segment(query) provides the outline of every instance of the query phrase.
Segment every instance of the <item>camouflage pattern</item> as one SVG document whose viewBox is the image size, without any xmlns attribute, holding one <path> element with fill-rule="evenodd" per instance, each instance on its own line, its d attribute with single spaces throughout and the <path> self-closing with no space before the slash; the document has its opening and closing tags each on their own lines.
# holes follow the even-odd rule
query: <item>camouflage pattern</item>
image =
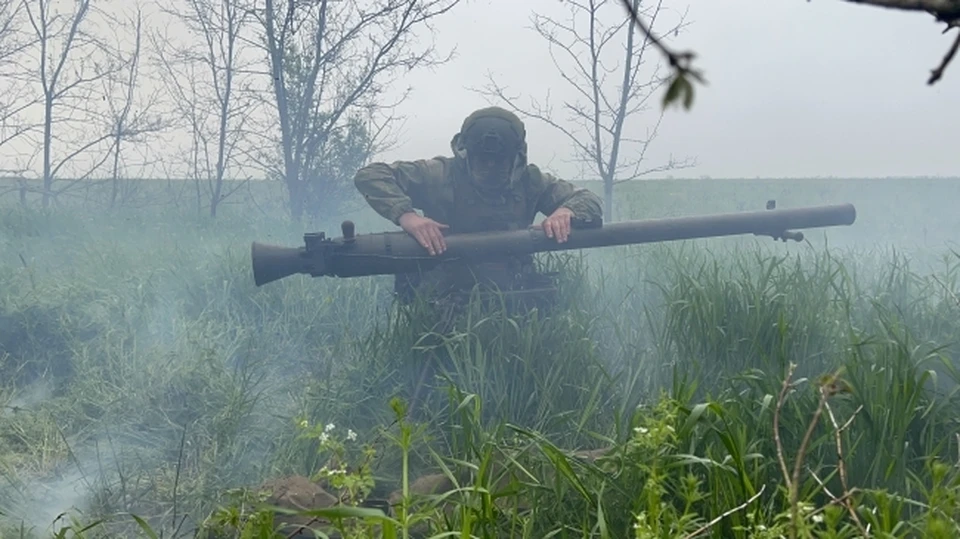
<svg viewBox="0 0 960 539">
<path fill-rule="evenodd" d="M 431 159 L 371 164 L 359 170 L 355 177 L 355 185 L 376 212 L 396 224 L 404 213 L 421 210 L 424 216 L 449 226 L 448 233 L 462 233 L 497 230 L 514 230 L 531 227 L 538 212 L 548 216 L 561 207 L 569 208 L 577 221 L 596 222 L 602 218 L 602 203 L 597 195 L 543 171 L 527 161 L 526 134 L 524 124 L 515 114 L 498 107 L 477 110 L 465 119 L 460 130 L 451 140 L 452 157 L 439 156 Z M 469 266 L 448 264 L 428 275 L 398 276 L 398 292 L 402 297 L 413 289 L 423 292 L 428 282 L 434 289 L 431 295 L 446 297 L 452 292 L 468 290 L 479 281 L 493 282 L 499 290 L 514 290 L 525 287 L 519 283 L 537 281 L 533 288 L 544 287 L 544 276 L 536 275 L 532 268 L 532 256 L 505 258 Z M 505 183 L 491 188 L 477 184 L 469 172 L 468 153 L 464 135 L 474 124 L 492 117 L 507 120 L 520 142 L 512 172 Z"/>
<path fill-rule="evenodd" d="M 536 165 L 527 162 L 527 148 L 524 124 L 517 116 L 501 108 L 491 107 L 478 110 L 466 118 L 460 131 L 450 140 L 453 157 L 439 156 L 429 159 L 371 164 L 359 170 L 355 177 L 355 185 L 373 209 L 397 225 L 402 214 L 420 209 L 426 217 L 451 226 L 451 232 L 461 232 L 453 229 L 458 222 L 456 196 L 466 196 L 471 199 L 467 204 L 497 207 L 509 202 L 517 206 L 514 226 L 524 228 L 532 224 L 537 212 L 548 216 L 562 206 L 572 210 L 578 219 L 596 220 L 602 217 L 602 202 L 597 195 L 540 170 Z M 518 154 L 509 184 L 492 191 L 485 190 L 474 184 L 467 170 L 467 154 L 462 135 L 473 123 L 484 116 L 496 116 L 509 120 L 519 132 L 523 150 Z"/>
</svg>

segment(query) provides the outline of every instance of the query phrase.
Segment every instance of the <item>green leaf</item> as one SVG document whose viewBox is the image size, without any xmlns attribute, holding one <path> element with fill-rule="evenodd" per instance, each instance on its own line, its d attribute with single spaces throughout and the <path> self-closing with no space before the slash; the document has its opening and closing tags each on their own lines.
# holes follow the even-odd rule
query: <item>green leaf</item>
<svg viewBox="0 0 960 539">
<path fill-rule="evenodd" d="M 664 96 L 662 106 L 666 108 L 679 100 L 681 105 L 685 110 L 689 110 L 692 106 L 694 101 L 694 88 L 685 71 L 677 70 Z"/>
<path fill-rule="evenodd" d="M 683 78 L 681 74 L 680 76 L 675 76 L 669 86 L 664 96 L 663 103 L 663 107 L 666 108 L 678 98 Z"/>
<path fill-rule="evenodd" d="M 689 110 L 693 104 L 694 98 L 694 89 L 692 84 L 684 77 L 683 79 L 686 93 L 685 93 L 683 105 L 685 110 Z"/>
</svg>

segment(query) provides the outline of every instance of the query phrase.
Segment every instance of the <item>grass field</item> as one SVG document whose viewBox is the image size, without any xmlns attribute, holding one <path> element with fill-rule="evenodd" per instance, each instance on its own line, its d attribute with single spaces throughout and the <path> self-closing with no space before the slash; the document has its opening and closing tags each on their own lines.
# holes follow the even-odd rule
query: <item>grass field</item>
<svg viewBox="0 0 960 539">
<path fill-rule="evenodd" d="M 853 202 L 859 215 L 853 227 L 806 232 L 805 242 L 784 244 L 752 236 L 614 248 L 544 256 L 543 264 L 563 270 L 562 308 L 552 316 L 510 317 L 475 306 L 449 335 L 425 335 L 430 314 L 396 308 L 389 276 L 346 280 L 294 277 L 259 288 L 252 283 L 249 254 L 251 240 L 297 245 L 306 227 L 336 235 L 341 218 L 355 219 L 360 232 L 391 228 L 362 209 L 299 227 L 285 223 L 276 186 L 255 184 L 239 190 L 215 221 L 191 203 L 189 186 L 145 185 L 128 208 L 105 211 L 96 194 L 72 197 L 45 213 L 18 205 L 14 194 L 0 205 L 0 537 L 83 537 L 195 536 L 200 528 L 232 537 L 288 537 L 270 531 L 286 518 L 261 507 L 252 486 L 300 475 L 343 499 L 342 506 L 317 513 L 344 537 L 394 536 L 455 537 L 956 537 L 960 532 L 960 404 L 957 387 L 960 287 L 953 232 L 960 229 L 960 180 L 805 180 L 684 180 L 639 182 L 620 187 L 619 217 L 645 218 L 760 209 L 772 198 L 782 207 Z M 408 390 L 420 378 L 423 362 L 439 358 L 447 370 L 411 411 Z M 396 504 L 386 518 L 368 503 L 393 495 Z M 420 495 L 426 476 L 439 486 L 433 496 Z"/>
</svg>

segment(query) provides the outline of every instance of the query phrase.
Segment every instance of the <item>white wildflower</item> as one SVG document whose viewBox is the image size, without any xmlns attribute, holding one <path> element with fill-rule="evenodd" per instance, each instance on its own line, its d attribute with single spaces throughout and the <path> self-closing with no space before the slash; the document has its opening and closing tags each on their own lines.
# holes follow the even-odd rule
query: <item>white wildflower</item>
<svg viewBox="0 0 960 539">
<path fill-rule="evenodd" d="M 325 432 L 329 432 L 333 430 L 335 427 L 336 426 L 332 423 L 330 423 L 326 425 L 324 430 Z"/>
<path fill-rule="evenodd" d="M 347 438 L 352 441 L 356 441 L 357 435 L 352 429 L 348 429 L 348 431 Z"/>
</svg>

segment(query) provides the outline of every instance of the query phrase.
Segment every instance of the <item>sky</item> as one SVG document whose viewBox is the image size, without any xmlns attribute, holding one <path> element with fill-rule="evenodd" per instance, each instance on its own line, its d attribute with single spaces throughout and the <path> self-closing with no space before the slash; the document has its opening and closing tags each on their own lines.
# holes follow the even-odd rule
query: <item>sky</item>
<svg viewBox="0 0 960 539">
<path fill-rule="evenodd" d="M 662 0 L 666 10 L 653 30 L 667 30 L 684 11 L 686 27 L 668 43 L 677 50 L 696 52 L 695 67 L 703 71 L 708 85 L 698 86 L 693 110 L 668 109 L 643 159 L 642 168 L 659 168 L 671 159 L 688 160 L 696 166 L 655 173 L 651 178 L 742 178 L 960 176 L 960 155 L 948 126 L 960 126 L 960 59 L 935 86 L 926 85 L 930 70 L 939 64 L 957 31 L 942 35 L 943 28 L 929 14 L 889 10 L 836 0 Z M 403 77 L 387 100 L 391 101 L 409 88 L 411 96 L 394 111 L 405 119 L 395 145 L 376 160 L 411 160 L 450 154 L 449 141 L 470 111 L 495 103 L 477 92 L 491 76 L 524 104 L 548 97 L 557 108 L 576 95 L 553 64 L 546 41 L 530 27 L 534 12 L 564 20 L 569 14 L 569 0 L 465 0 L 434 22 L 432 38 L 441 54 L 455 50 L 454 58 L 441 66 L 416 69 Z M 571 139 L 544 123 L 531 118 L 527 123 L 530 161 L 571 181 L 596 179 L 599 175 L 578 165 Z M 182 175 L 191 140 L 182 129 L 150 144 L 149 153 L 140 146 L 126 145 L 127 173 L 135 176 Z M 37 140 L 24 138 L 0 147 L 0 170 L 26 166 L 40 176 Z M 631 138 L 645 136 L 658 120 L 661 89 L 652 97 L 650 110 L 629 118 L 625 129 Z M 147 27 L 177 41 L 190 39 L 181 22 L 164 25 L 153 0 L 145 0 Z M 83 173 L 107 151 L 99 148 L 85 153 L 74 169 L 63 169 L 60 176 Z M 228 177 L 263 177 L 260 164 L 243 162 L 231 166 Z M 96 129 L 77 119 L 71 127 L 60 124 L 58 129 L 80 137 L 75 146 L 87 140 Z M 620 0 L 609 0 L 602 17 L 607 23 L 625 20 Z M 106 12 L 130 7 L 129 0 L 103 0 Z M 632 160 L 641 154 L 637 146 L 625 146 L 622 155 Z M 74 148 L 57 142 L 54 153 L 67 154 Z M 269 80 L 257 73 L 257 86 L 269 90 Z M 36 105 L 31 113 L 38 122 L 41 109 Z M 648 62 L 662 60 L 652 50 Z M 262 60 L 262 51 L 247 52 Z M 605 93 L 612 96 L 616 88 L 607 86 Z M 139 85 L 159 84 L 145 79 Z"/>
<path fill-rule="evenodd" d="M 949 128 L 960 123 L 960 60 L 934 87 L 926 84 L 930 70 L 939 64 L 954 38 L 928 14 L 888 10 L 833 0 L 695 0 L 668 4 L 673 11 L 687 10 L 688 27 L 670 42 L 675 48 L 697 52 L 696 66 L 703 69 L 708 85 L 698 88 L 693 110 L 669 109 L 645 158 L 652 167 L 664 163 L 672 156 L 696 159 L 696 167 L 662 173 L 676 177 L 813 177 L 960 176 L 960 152 Z M 441 51 L 456 47 L 457 57 L 443 66 L 410 74 L 404 81 L 414 92 L 398 111 L 406 117 L 401 143 L 382 157 L 386 159 L 414 159 L 449 153 L 449 140 L 472 109 L 492 103 L 471 89 L 484 86 L 489 72 L 516 94 L 541 98 L 550 90 L 555 102 L 570 94 L 557 78 L 545 41 L 531 29 L 530 16 L 533 11 L 562 18 L 568 14 L 562 0 L 468 0 L 437 24 L 436 42 Z M 531 160 L 566 177 L 579 175 L 579 168 L 570 162 L 570 140 L 541 122 L 527 121 Z M 658 115 L 651 113 L 633 119 L 632 129 L 646 130 Z"/>
</svg>

